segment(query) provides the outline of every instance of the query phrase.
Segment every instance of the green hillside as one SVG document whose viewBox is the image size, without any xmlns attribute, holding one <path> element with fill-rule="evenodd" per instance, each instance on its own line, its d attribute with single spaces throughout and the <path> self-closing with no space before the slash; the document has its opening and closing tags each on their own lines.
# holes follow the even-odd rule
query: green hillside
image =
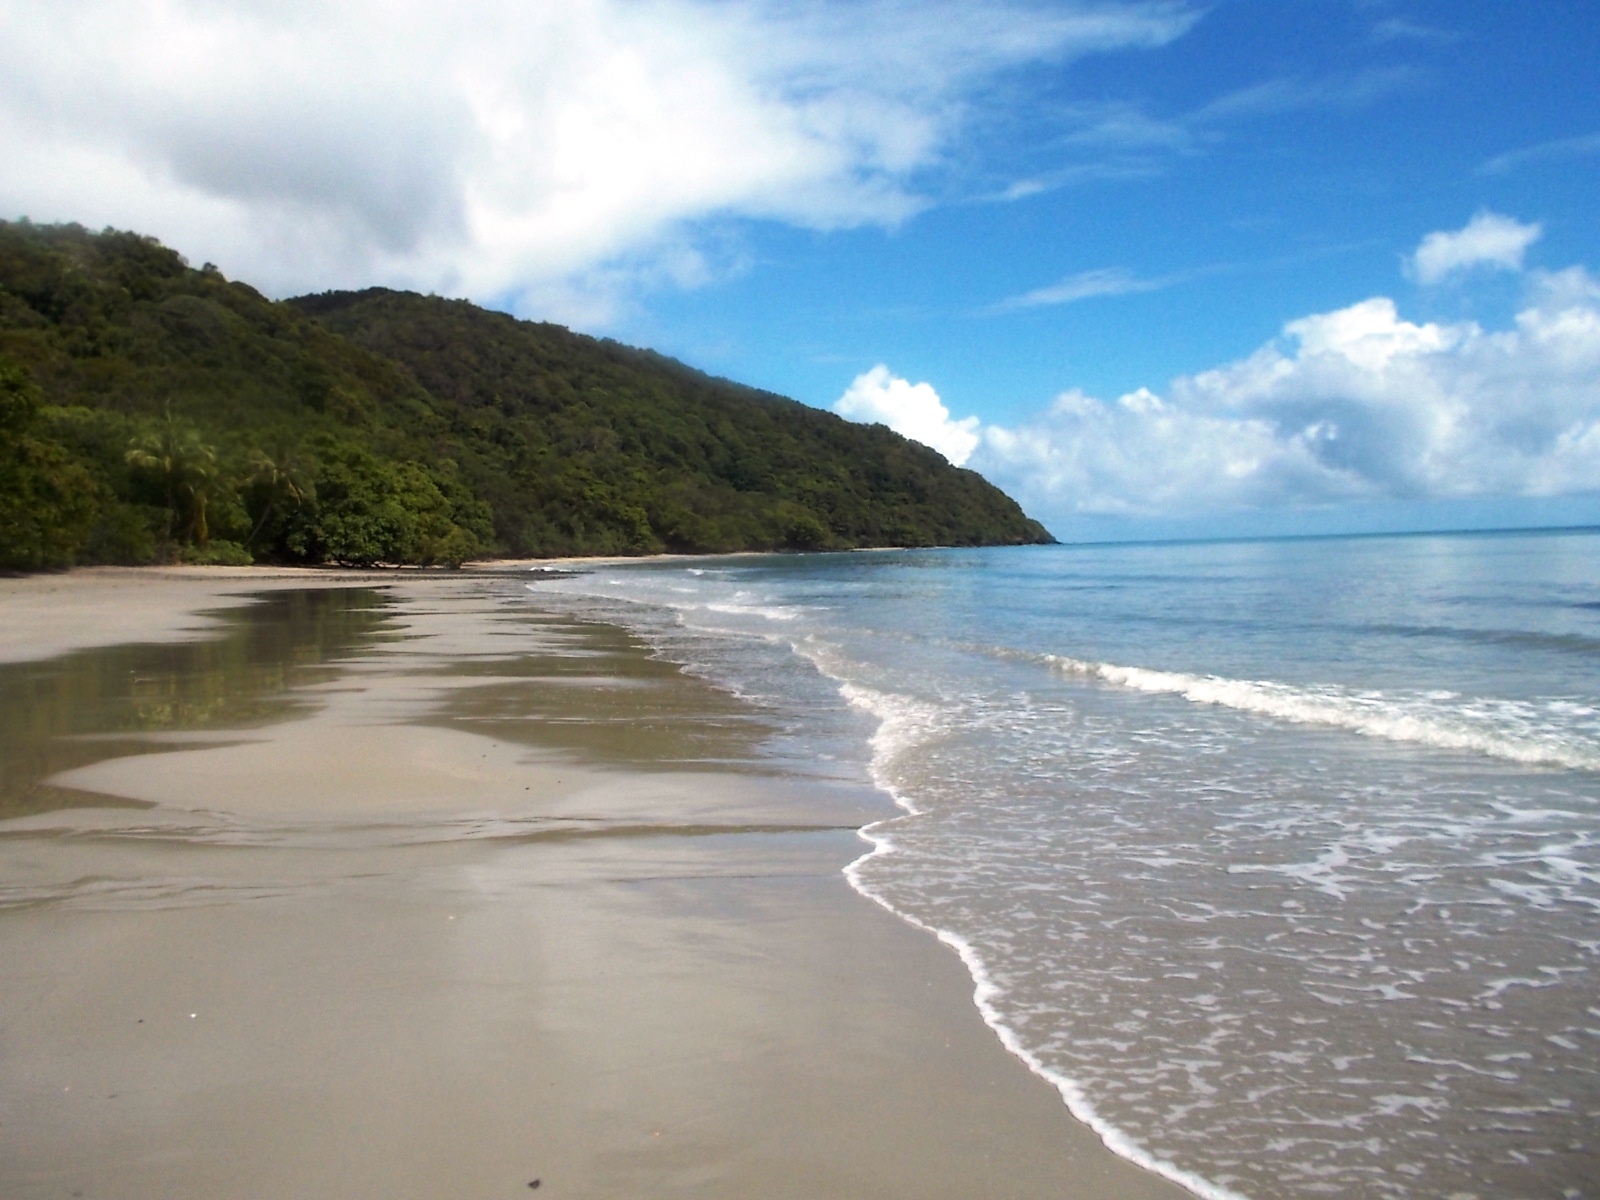
<svg viewBox="0 0 1600 1200">
<path fill-rule="evenodd" d="M 28 568 L 74 562 L 220 561 L 451 562 L 487 554 L 542 555 L 1041 542 L 1049 535 L 993 486 L 898 435 L 705 375 L 660 356 L 447 300 L 378 290 L 274 302 L 208 266 L 193 270 L 174 252 L 135 234 L 0 222 L 0 565 Z"/>
</svg>

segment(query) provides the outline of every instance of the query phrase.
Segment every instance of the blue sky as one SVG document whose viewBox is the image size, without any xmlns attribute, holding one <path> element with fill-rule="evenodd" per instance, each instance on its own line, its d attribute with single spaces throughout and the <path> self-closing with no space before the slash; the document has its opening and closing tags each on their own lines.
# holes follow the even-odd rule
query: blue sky
<svg viewBox="0 0 1600 1200">
<path fill-rule="evenodd" d="M 198 0 L 172 4 L 0 0 L 0 127 L 13 151 L 0 202 L 12 215 L 137 228 L 279 294 L 378 282 L 455 294 L 663 350 L 700 367 L 920 436 L 1008 488 L 1064 538 L 1600 522 L 1600 31 L 1585 5 L 1362 0 L 1222 0 L 1216 3 L 759 3 L 754 0 L 473 0 L 460 4 Z"/>
<path fill-rule="evenodd" d="M 754 266 L 722 287 L 659 295 L 629 324 L 679 353 L 817 402 L 834 398 L 841 371 L 869 359 L 935 384 L 954 407 L 1001 420 L 1023 416 L 1067 385 L 1114 394 L 1251 352 L 1290 319 L 1378 294 L 1397 295 L 1419 317 L 1505 319 L 1510 299 L 1505 288 L 1423 290 L 1401 277 L 1401 260 L 1429 231 L 1460 227 L 1481 207 L 1545 225 L 1538 257 L 1554 266 L 1600 261 L 1600 19 L 1583 21 L 1579 5 L 1359 4 L 1342 0 L 1216 4 L 1174 42 L 1032 68 L 1004 81 L 982 138 L 927 183 L 947 203 L 891 231 L 872 228 L 830 237 L 753 224 L 738 231 Z M 1157 289 L 990 315 L 995 304 L 1088 271 L 1120 271 Z M 1590 153 L 1536 158 L 1494 172 L 1486 167 L 1498 157 L 1588 134 Z M 1010 203 L 987 200 L 1012 185 L 1064 175 L 1061 186 Z"/>
</svg>

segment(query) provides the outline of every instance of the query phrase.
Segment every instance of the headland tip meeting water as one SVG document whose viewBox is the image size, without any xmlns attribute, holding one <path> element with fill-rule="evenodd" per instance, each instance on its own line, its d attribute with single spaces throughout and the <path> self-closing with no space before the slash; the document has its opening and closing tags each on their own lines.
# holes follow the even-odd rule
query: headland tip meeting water
<svg viewBox="0 0 1600 1200">
<path fill-rule="evenodd" d="M 863 831 L 872 848 L 846 872 L 858 890 L 952 945 L 972 972 L 984 1019 L 1116 1151 L 1211 1197 L 1576 1197 L 1600 1194 L 1600 761 L 1600 533 L 1559 533 L 944 551 L 639 562 L 530 584 L 540 601 L 574 600 L 636 629 L 667 656 L 763 706 L 777 718 L 769 752 L 792 769 L 869 780 L 893 797 L 902 812 Z"/>
</svg>

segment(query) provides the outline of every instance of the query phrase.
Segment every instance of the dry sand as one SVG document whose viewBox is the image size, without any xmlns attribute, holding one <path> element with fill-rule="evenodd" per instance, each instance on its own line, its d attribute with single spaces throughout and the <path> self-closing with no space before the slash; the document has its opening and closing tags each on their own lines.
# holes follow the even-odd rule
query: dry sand
<svg viewBox="0 0 1600 1200">
<path fill-rule="evenodd" d="M 71 767 L 40 787 L 153 807 L 54 807 L 0 823 L 0 1197 L 485 1197 L 539 1194 L 593 1197 L 1177 1197 L 1184 1193 L 1110 1155 L 979 1021 L 965 970 L 945 948 L 849 891 L 839 869 L 865 849 L 852 829 L 886 813 L 886 801 L 866 789 L 775 777 L 760 767 L 760 716 L 644 653 L 617 631 L 539 615 L 515 581 L 420 575 L 384 581 L 388 620 L 319 664 L 274 675 L 293 704 L 239 725 L 186 709 L 105 743 L 75 738 Z M 237 574 L 87 572 L 0 585 L 0 655 L 37 659 L 79 647 L 64 663 L 85 679 L 115 641 L 230 636 L 254 617 L 200 614 L 300 580 Z M 55 664 L 0 669 L 0 686 L 46 688 Z M 234 672 L 205 690 L 262 686 L 260 672 Z M 317 587 L 361 583 L 318 574 Z"/>
</svg>

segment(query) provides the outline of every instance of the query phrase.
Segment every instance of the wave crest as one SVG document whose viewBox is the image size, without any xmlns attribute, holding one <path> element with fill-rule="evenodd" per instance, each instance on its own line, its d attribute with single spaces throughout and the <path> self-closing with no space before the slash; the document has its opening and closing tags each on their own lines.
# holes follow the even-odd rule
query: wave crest
<svg viewBox="0 0 1600 1200">
<path fill-rule="evenodd" d="M 1146 693 L 1177 695 L 1193 703 L 1214 705 L 1294 723 L 1334 727 L 1366 736 L 1442 749 L 1475 752 L 1523 764 L 1600 772 L 1600 746 L 1578 734 L 1543 730 L 1540 708 L 1526 702 L 1486 700 L 1451 704 L 1432 695 L 1404 698 L 1377 692 L 1355 692 L 1335 687 L 1300 687 L 1268 681 L 1241 680 L 1117 665 L 1048 654 L 1041 658 L 1062 674 L 1100 681 Z"/>
</svg>

